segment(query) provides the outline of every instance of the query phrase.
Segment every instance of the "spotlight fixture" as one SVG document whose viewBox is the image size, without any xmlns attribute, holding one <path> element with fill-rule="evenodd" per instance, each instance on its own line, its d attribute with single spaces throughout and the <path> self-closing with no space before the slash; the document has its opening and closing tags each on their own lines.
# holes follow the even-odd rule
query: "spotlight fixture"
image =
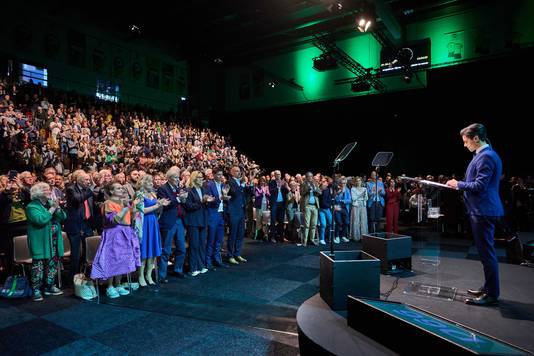
<svg viewBox="0 0 534 356">
<path fill-rule="evenodd" d="M 365 15 L 362 15 L 357 22 L 357 27 L 360 32 L 367 32 L 368 30 L 371 26 L 373 22 L 370 18 Z"/>
<path fill-rule="evenodd" d="M 268 86 L 272 88 L 275 88 L 276 86 L 276 82 L 274 81 L 270 81 L 269 83 L 268 81 Z"/>
<path fill-rule="evenodd" d="M 373 25 L 376 21 L 376 15 L 373 4 L 366 1 L 361 1 L 359 5 L 358 13 L 356 17 L 356 25 L 359 31 L 363 33 L 367 32 Z"/>
<path fill-rule="evenodd" d="M 214 63 L 218 64 L 222 64 L 223 63 L 223 59 L 219 57 L 218 57 L 214 59 Z"/>
<path fill-rule="evenodd" d="M 130 31 L 131 32 L 135 34 L 141 34 L 141 29 L 138 25 L 132 24 L 128 26 L 128 27 Z"/>
<path fill-rule="evenodd" d="M 313 58 L 313 69 L 317 70 L 318 71 L 325 71 L 333 69 L 335 69 L 338 67 L 337 62 L 337 60 L 331 55 L 327 53 L 323 53 L 319 56 Z"/>
<path fill-rule="evenodd" d="M 365 80 L 357 80 L 351 83 L 351 90 L 354 92 L 361 92 L 368 91 L 371 89 L 371 85 Z"/>
<path fill-rule="evenodd" d="M 342 2 L 336 2 L 332 3 L 326 7 L 327 11 L 332 12 L 337 12 L 342 10 L 343 9 L 343 5 Z"/>
</svg>

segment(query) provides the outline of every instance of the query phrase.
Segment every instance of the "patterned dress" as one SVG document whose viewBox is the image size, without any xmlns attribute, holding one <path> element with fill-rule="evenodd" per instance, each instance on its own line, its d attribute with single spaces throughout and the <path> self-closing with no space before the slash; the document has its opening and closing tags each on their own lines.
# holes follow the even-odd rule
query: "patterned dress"
<svg viewBox="0 0 534 356">
<path fill-rule="evenodd" d="M 131 226 L 131 211 L 128 211 L 121 221 L 118 221 L 117 215 L 122 211 L 122 205 L 110 200 L 105 202 L 104 211 L 104 228 L 102 234 L 102 240 L 95 256 L 91 273 L 91 278 L 96 279 L 105 279 L 115 276 L 133 272 L 141 265 L 140 260 L 140 252 L 139 241 L 134 230 Z"/>
</svg>

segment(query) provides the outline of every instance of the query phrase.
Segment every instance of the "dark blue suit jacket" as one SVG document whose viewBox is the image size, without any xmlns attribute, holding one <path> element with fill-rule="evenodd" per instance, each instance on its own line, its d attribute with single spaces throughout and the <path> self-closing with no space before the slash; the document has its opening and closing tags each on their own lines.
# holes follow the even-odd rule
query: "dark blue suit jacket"
<svg viewBox="0 0 534 356">
<path fill-rule="evenodd" d="M 214 201 L 207 204 L 208 209 L 209 213 L 216 213 L 218 210 L 221 200 L 214 180 L 210 180 L 208 181 L 207 181 L 204 188 L 206 193 L 207 194 L 211 195 L 216 198 L 215 199 Z"/>
<path fill-rule="evenodd" d="M 246 201 L 250 193 L 250 188 L 244 187 L 237 183 L 233 177 L 228 178 L 228 183 L 230 188 L 228 194 L 231 197 L 228 201 L 228 213 L 230 217 L 235 217 L 244 216 L 245 213 Z"/>
<path fill-rule="evenodd" d="M 271 207 L 273 207 L 276 203 L 276 202 L 278 195 L 278 188 L 277 184 L 275 180 L 271 180 L 268 185 L 270 193 L 269 202 Z M 281 188 L 281 192 L 283 200 L 284 206 L 285 207 L 287 200 L 287 195 L 289 192 L 289 188 L 288 190 L 287 185 L 283 185 Z"/>
<path fill-rule="evenodd" d="M 489 145 L 474 156 L 467 169 L 466 174 L 465 181 L 458 181 L 458 188 L 464 191 L 464 200 L 468 215 L 491 216 L 503 216 L 504 213 L 499 194 L 499 184 L 502 171 L 502 164 L 501 160 L 495 151 Z"/>
<path fill-rule="evenodd" d="M 91 217 L 88 222 L 92 228 L 93 222 L 93 191 L 90 189 L 82 189 L 76 184 L 72 184 L 66 188 L 66 197 L 67 203 L 66 210 L 67 218 L 64 223 L 64 231 L 70 234 L 79 233 L 85 217 L 85 208 L 84 201 L 88 200 L 89 209 L 91 214 Z"/>
<path fill-rule="evenodd" d="M 183 208 L 177 199 L 177 193 L 180 193 L 179 187 L 174 193 L 173 189 L 169 183 L 166 183 L 157 189 L 157 197 L 160 199 L 167 199 L 171 202 L 168 206 L 164 206 L 159 221 L 160 228 L 164 230 L 169 230 L 173 227 L 176 222 L 178 218 L 183 218 L 182 208 Z"/>
<path fill-rule="evenodd" d="M 203 187 L 201 191 L 202 196 L 200 196 L 195 188 L 189 188 L 188 191 L 188 196 L 185 203 L 185 208 L 186 212 L 185 219 L 186 226 L 207 227 L 207 209 L 206 205 L 202 201 L 202 197 L 206 193 Z"/>
</svg>

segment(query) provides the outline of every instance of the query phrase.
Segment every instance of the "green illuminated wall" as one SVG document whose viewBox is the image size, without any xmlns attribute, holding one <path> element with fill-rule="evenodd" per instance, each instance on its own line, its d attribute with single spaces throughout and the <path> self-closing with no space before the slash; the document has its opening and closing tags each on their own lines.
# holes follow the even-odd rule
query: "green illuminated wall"
<svg viewBox="0 0 534 356">
<path fill-rule="evenodd" d="M 446 16 L 434 18 L 406 26 L 406 42 L 429 38 L 431 42 L 431 58 L 432 68 L 459 64 L 492 56 L 506 55 L 519 46 L 530 46 L 534 41 L 534 26 L 530 26 L 534 13 L 534 1 L 525 0 L 521 1 L 503 2 L 478 7 Z M 226 80 L 226 109 L 231 111 L 310 102 L 368 94 L 351 92 L 349 84 L 335 85 L 333 80 L 354 77 L 351 73 L 343 68 L 320 73 L 312 69 L 312 58 L 319 55 L 322 51 L 310 45 L 309 47 L 253 63 L 272 75 L 265 74 L 263 86 L 263 90 L 253 90 L 262 84 L 255 80 L 253 72 L 250 68 L 236 67 L 228 70 Z M 371 35 L 359 35 L 355 33 L 355 37 L 336 44 L 364 67 L 379 68 L 380 46 Z M 400 77 L 388 77 L 382 79 L 388 92 L 426 87 L 426 72 L 418 72 L 410 84 L 406 84 Z M 274 88 L 265 85 L 276 77 L 292 80 L 305 88 L 302 92 L 281 83 Z M 250 97 L 241 98 L 241 88 L 250 87 Z"/>
</svg>

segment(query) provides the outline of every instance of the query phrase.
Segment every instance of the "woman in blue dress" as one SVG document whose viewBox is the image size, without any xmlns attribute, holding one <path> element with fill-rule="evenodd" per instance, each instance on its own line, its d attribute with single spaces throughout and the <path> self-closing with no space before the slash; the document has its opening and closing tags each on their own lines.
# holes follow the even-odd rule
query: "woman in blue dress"
<svg viewBox="0 0 534 356">
<path fill-rule="evenodd" d="M 154 188 L 152 175 L 144 175 L 138 182 L 137 200 L 140 202 L 137 206 L 136 229 L 140 241 L 141 259 L 141 266 L 139 270 L 139 285 L 142 287 L 155 284 L 152 278 L 152 273 L 155 266 L 155 259 L 161 255 L 161 241 L 158 221 L 158 217 L 161 207 L 168 205 L 170 201 L 166 199 L 157 199 L 156 193 Z"/>
</svg>

